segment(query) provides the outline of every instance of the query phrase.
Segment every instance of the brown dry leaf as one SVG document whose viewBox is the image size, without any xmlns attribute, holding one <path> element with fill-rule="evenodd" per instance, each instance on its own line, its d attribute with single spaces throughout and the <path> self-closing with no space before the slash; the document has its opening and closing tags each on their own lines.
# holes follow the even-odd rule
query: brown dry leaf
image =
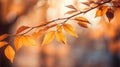
<svg viewBox="0 0 120 67">
<path fill-rule="evenodd" d="M 23 44 L 22 40 L 22 36 L 16 36 L 14 40 L 14 44 L 16 51 L 17 51 L 21 48 Z"/>
<path fill-rule="evenodd" d="M 65 31 L 69 34 L 73 36 L 78 37 L 78 36 L 73 28 L 70 24 L 64 24 L 63 27 Z"/>
<path fill-rule="evenodd" d="M 5 51 L 4 52 L 6 57 L 13 63 L 14 58 L 15 54 L 15 53 L 14 49 L 10 46 L 8 45 L 5 49 Z"/>
<path fill-rule="evenodd" d="M 74 10 L 71 10 L 73 11 L 69 11 L 64 14 L 72 14 L 78 11 Z"/>
<path fill-rule="evenodd" d="M 16 34 L 18 34 L 27 29 L 31 27 L 26 26 L 22 26 L 17 30 Z"/>
<path fill-rule="evenodd" d="M 52 41 L 54 39 L 55 31 L 51 31 L 46 33 L 42 43 L 42 45 L 45 45 Z"/>
<path fill-rule="evenodd" d="M 62 31 L 58 31 L 55 33 L 57 41 L 61 43 L 66 44 L 66 38 L 64 34 L 63 35 Z"/>
<path fill-rule="evenodd" d="M 72 5 L 68 5 L 65 7 L 67 7 L 71 9 L 78 10 Z"/>
<path fill-rule="evenodd" d="M 95 18 L 96 17 L 97 17 L 105 15 L 108 9 L 108 6 L 101 6 L 97 9 L 96 14 Z"/>
<path fill-rule="evenodd" d="M 0 41 L 8 37 L 10 35 L 6 34 L 4 34 L 0 36 Z"/>
<path fill-rule="evenodd" d="M 1 41 L 3 42 L 0 42 L 0 48 L 6 45 L 7 44 L 9 44 L 5 41 Z"/>
<path fill-rule="evenodd" d="M 88 27 L 87 23 L 83 22 L 78 22 L 78 23 L 81 27 L 88 28 Z"/>
<path fill-rule="evenodd" d="M 87 6 L 90 6 L 91 3 L 89 2 L 80 2 L 83 4 Z"/>
<path fill-rule="evenodd" d="M 107 12 L 106 13 L 107 19 L 108 17 L 109 23 L 114 17 L 114 10 L 110 8 L 109 8 Z"/>
<path fill-rule="evenodd" d="M 75 17 L 74 21 L 75 20 L 81 22 L 87 23 L 91 24 L 90 23 L 86 18 L 79 16 L 81 17 Z"/>
</svg>

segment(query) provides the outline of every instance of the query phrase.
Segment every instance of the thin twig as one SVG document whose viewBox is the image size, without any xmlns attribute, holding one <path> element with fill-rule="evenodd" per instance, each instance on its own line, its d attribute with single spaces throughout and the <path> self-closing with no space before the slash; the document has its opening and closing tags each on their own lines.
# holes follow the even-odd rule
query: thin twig
<svg viewBox="0 0 120 67">
<path fill-rule="evenodd" d="M 82 12 L 80 12 L 68 17 L 64 18 L 58 18 L 48 22 L 44 24 L 32 27 L 27 31 L 19 35 L 23 35 L 27 33 L 36 28 L 39 28 L 47 25 L 53 22 L 61 20 L 65 20 L 60 24 L 64 24 L 65 23 L 72 18 L 81 14 L 86 13 L 102 5 L 108 3 L 112 1 L 110 0 L 109 1 L 101 3 L 100 2 L 97 6 L 93 7 L 90 7 L 92 8 Z"/>
</svg>

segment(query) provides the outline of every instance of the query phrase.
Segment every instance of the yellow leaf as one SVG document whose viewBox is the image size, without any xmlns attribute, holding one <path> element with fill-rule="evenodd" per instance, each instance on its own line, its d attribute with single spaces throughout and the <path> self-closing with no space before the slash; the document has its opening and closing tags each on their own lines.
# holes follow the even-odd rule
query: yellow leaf
<svg viewBox="0 0 120 67">
<path fill-rule="evenodd" d="M 55 31 L 51 31 L 46 33 L 44 38 L 42 44 L 45 45 L 52 41 L 54 39 Z"/>
<path fill-rule="evenodd" d="M 30 46 L 35 46 L 37 44 L 35 40 L 31 37 L 29 35 L 26 35 L 22 36 L 22 41 L 23 45 Z"/>
<path fill-rule="evenodd" d="M 0 42 L 0 48 L 6 45 L 7 44 L 9 44 L 7 42 L 3 41 L 4 42 Z"/>
<path fill-rule="evenodd" d="M 31 38 L 33 37 L 31 37 L 27 35 L 26 34 L 26 39 L 23 40 L 26 40 L 27 44 L 25 45 L 29 45 L 34 46 L 37 44 L 35 40 L 33 39 Z"/>
<path fill-rule="evenodd" d="M 71 25 L 69 24 L 64 24 L 63 27 L 65 31 L 69 34 L 73 36 L 78 37 L 75 31 Z"/>
<path fill-rule="evenodd" d="M 17 51 L 21 48 L 23 44 L 22 40 L 22 36 L 16 36 L 14 40 L 14 44 L 16 51 Z"/>
<path fill-rule="evenodd" d="M 74 20 L 81 22 L 88 23 L 90 23 L 86 18 L 82 17 L 76 17 Z"/>
<path fill-rule="evenodd" d="M 45 31 L 44 30 L 40 30 L 37 32 L 33 32 L 32 34 L 33 38 L 37 40 Z"/>
<path fill-rule="evenodd" d="M 56 38 L 58 42 L 66 44 L 66 38 L 64 34 L 63 35 L 62 31 L 58 31 L 55 33 L 56 37 Z"/>
<path fill-rule="evenodd" d="M 0 41 L 8 37 L 10 35 L 6 34 L 4 34 L 0 36 Z"/>
<path fill-rule="evenodd" d="M 18 34 L 27 29 L 31 27 L 26 26 L 22 26 L 17 30 L 16 34 Z"/>
<path fill-rule="evenodd" d="M 4 52 L 6 57 L 13 63 L 14 58 L 15 54 L 15 52 L 12 47 L 8 45 L 7 47 L 6 47 Z"/>
<path fill-rule="evenodd" d="M 57 25 L 57 27 L 56 25 L 57 31 L 62 31 L 62 26 L 61 25 Z"/>
</svg>

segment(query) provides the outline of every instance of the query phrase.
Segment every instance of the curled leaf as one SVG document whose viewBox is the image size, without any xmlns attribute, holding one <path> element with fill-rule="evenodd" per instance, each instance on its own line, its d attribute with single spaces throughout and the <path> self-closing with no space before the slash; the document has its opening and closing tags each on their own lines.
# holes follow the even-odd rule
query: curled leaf
<svg viewBox="0 0 120 67">
<path fill-rule="evenodd" d="M 66 38 L 64 34 L 63 35 L 62 31 L 57 31 L 55 34 L 57 41 L 61 43 L 66 44 Z"/>
<path fill-rule="evenodd" d="M 45 45 L 52 41 L 54 39 L 55 31 L 51 31 L 46 33 L 44 38 L 42 44 Z"/>
<path fill-rule="evenodd" d="M 15 53 L 14 49 L 10 46 L 8 45 L 5 49 L 5 51 L 4 52 L 6 57 L 13 63 L 14 58 L 15 54 Z"/>
<path fill-rule="evenodd" d="M 10 35 L 6 34 L 4 34 L 0 36 L 0 41 L 8 37 Z"/>
<path fill-rule="evenodd" d="M 18 34 L 27 29 L 31 27 L 26 26 L 22 26 L 17 30 L 16 34 Z"/>
<path fill-rule="evenodd" d="M 65 31 L 69 34 L 73 36 L 78 37 L 78 36 L 73 28 L 70 24 L 64 24 L 63 27 Z"/>
<path fill-rule="evenodd" d="M 7 44 L 9 44 L 7 42 L 3 41 L 1 42 L 0 43 L 0 48 L 6 45 Z"/>
</svg>

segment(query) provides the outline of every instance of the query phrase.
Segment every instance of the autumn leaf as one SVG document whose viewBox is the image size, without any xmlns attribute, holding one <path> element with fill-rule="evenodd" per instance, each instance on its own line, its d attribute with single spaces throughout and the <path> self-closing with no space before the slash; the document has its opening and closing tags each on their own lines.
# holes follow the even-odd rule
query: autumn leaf
<svg viewBox="0 0 120 67">
<path fill-rule="evenodd" d="M 114 17 L 114 10 L 110 8 L 109 8 L 107 12 L 106 13 L 107 19 L 108 17 L 109 23 Z"/>
<path fill-rule="evenodd" d="M 0 41 L 8 37 L 10 35 L 6 34 L 4 34 L 0 36 Z"/>
<path fill-rule="evenodd" d="M 96 14 L 95 18 L 96 17 L 97 17 L 105 15 L 108 9 L 108 6 L 101 6 L 97 9 Z"/>
<path fill-rule="evenodd" d="M 78 23 L 81 27 L 88 28 L 88 27 L 87 23 L 82 22 L 78 22 Z"/>
<path fill-rule="evenodd" d="M 74 20 L 81 22 L 87 23 L 91 24 L 90 23 L 86 18 L 79 16 L 81 17 L 75 17 Z"/>
<path fill-rule="evenodd" d="M 57 41 L 61 43 L 66 44 L 66 38 L 64 34 L 63 35 L 62 31 L 57 31 L 55 34 Z"/>
<path fill-rule="evenodd" d="M 17 30 L 16 34 L 18 34 L 27 29 L 31 27 L 26 26 L 22 26 Z"/>
<path fill-rule="evenodd" d="M 57 25 L 57 27 L 56 25 L 57 31 L 62 31 L 62 26 L 61 25 Z"/>
<path fill-rule="evenodd" d="M 69 34 L 73 36 L 78 37 L 78 36 L 73 28 L 70 24 L 64 24 L 63 27 L 65 31 Z"/>
<path fill-rule="evenodd" d="M 22 36 L 16 36 L 14 39 L 14 45 L 17 52 L 20 48 L 21 48 L 23 44 L 22 40 Z"/>
<path fill-rule="evenodd" d="M 15 54 L 15 53 L 14 49 L 10 46 L 8 45 L 5 49 L 5 51 L 4 52 L 6 57 L 13 63 L 14 58 Z"/>
<path fill-rule="evenodd" d="M 91 3 L 89 2 L 80 2 L 83 4 L 87 6 L 90 6 Z"/>
<path fill-rule="evenodd" d="M 30 46 L 28 45 L 32 46 L 36 46 L 37 43 L 36 42 L 33 38 L 28 35 L 24 36 L 27 38 L 25 40 L 24 38 L 24 42 L 26 40 L 27 43 L 24 45 L 27 45 Z"/>
<path fill-rule="evenodd" d="M 68 5 L 65 7 L 72 9 L 77 10 L 73 5 Z"/>
<path fill-rule="evenodd" d="M 35 40 L 30 36 L 29 35 L 25 35 L 21 37 L 23 38 L 21 40 L 23 45 L 30 46 L 35 46 L 37 44 Z"/>
<path fill-rule="evenodd" d="M 42 43 L 42 45 L 45 45 L 52 41 L 54 39 L 55 31 L 51 31 L 46 33 Z"/>
<path fill-rule="evenodd" d="M 78 11 L 74 10 L 71 10 L 73 11 L 69 11 L 64 14 L 72 14 Z"/>
<path fill-rule="evenodd" d="M 16 36 L 14 40 L 14 44 L 17 52 L 23 45 L 30 46 L 35 46 L 36 45 L 36 41 L 31 37 L 28 35 L 24 35 L 22 36 Z"/>
<path fill-rule="evenodd" d="M 0 48 L 6 45 L 7 44 L 9 44 L 5 41 L 1 41 L 3 42 L 0 42 Z"/>
</svg>

